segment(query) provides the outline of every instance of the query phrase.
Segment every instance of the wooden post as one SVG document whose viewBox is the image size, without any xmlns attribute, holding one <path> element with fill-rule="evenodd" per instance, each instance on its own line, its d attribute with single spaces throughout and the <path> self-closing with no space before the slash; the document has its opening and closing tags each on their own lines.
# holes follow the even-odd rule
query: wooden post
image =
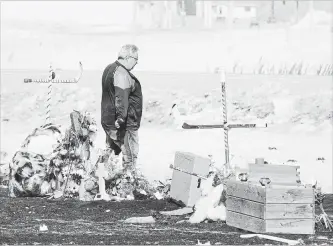
<svg viewBox="0 0 333 246">
<path fill-rule="evenodd" d="M 224 68 L 221 68 L 220 74 L 220 78 L 222 90 L 222 104 L 223 120 L 223 124 L 226 125 L 227 125 L 227 109 L 226 90 L 226 74 Z M 225 156 L 225 166 L 227 173 L 230 169 L 229 152 L 229 151 L 228 132 L 229 130 L 226 126 L 224 129 L 224 138 Z"/>
<path fill-rule="evenodd" d="M 49 83 L 48 87 L 48 91 L 46 101 L 46 112 L 45 117 L 46 115 L 45 124 L 46 125 L 52 124 L 51 123 L 51 112 L 52 90 L 52 81 L 54 78 L 54 74 L 53 69 L 51 64 L 50 63 L 49 70 L 48 83 Z"/>
</svg>

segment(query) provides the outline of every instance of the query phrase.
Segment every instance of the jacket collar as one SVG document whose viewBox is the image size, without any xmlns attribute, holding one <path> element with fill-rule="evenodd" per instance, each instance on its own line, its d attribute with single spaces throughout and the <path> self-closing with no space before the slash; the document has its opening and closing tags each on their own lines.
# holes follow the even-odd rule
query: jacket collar
<svg viewBox="0 0 333 246">
<path fill-rule="evenodd" d="M 124 68 L 135 81 L 139 82 L 137 78 L 123 65 L 117 60 L 116 59 L 115 63 L 120 66 Z"/>
<path fill-rule="evenodd" d="M 116 61 L 115 63 L 120 66 L 124 68 L 127 72 L 130 72 L 128 69 L 117 60 Z"/>
</svg>

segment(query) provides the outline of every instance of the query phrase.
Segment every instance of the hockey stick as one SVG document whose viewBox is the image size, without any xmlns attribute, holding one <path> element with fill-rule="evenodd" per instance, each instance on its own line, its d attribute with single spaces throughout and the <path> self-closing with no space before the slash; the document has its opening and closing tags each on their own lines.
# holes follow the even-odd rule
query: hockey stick
<svg viewBox="0 0 333 246">
<path fill-rule="evenodd" d="M 206 125 L 192 125 L 185 123 L 183 123 L 182 128 L 185 129 L 206 129 L 225 128 L 229 129 L 236 128 L 265 128 L 267 127 L 267 123 L 261 124 L 224 124 Z"/>
<path fill-rule="evenodd" d="M 200 179 L 207 180 L 209 175 L 211 174 L 209 173 L 207 177 L 200 175 L 197 174 L 192 172 L 189 172 L 180 168 L 174 167 L 171 163 L 169 167 L 174 170 L 175 170 L 188 174 L 192 176 L 194 176 Z M 232 175 L 230 173 L 229 175 L 223 178 L 222 179 L 222 183 L 225 184 L 226 184 L 226 180 Z"/>
<path fill-rule="evenodd" d="M 208 178 L 203 176 L 190 172 L 186 171 L 182 169 L 175 167 L 174 167 L 171 163 L 169 167 L 172 169 L 185 173 L 190 175 L 195 176 L 202 179 L 206 179 Z"/>
<path fill-rule="evenodd" d="M 79 64 L 80 70 L 78 74 L 75 78 L 69 79 L 60 80 L 58 79 L 54 79 L 52 78 L 51 82 L 50 79 L 34 79 L 26 78 L 24 79 L 24 83 L 34 83 L 32 82 L 39 83 L 50 83 L 48 82 L 55 83 L 77 83 L 80 79 L 82 75 L 83 71 L 83 67 L 81 62 L 79 62 Z"/>
</svg>

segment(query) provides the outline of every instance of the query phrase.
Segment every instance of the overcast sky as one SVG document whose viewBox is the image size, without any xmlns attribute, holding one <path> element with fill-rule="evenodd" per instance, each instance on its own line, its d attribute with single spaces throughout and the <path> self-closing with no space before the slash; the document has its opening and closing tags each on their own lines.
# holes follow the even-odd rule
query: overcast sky
<svg viewBox="0 0 333 246">
<path fill-rule="evenodd" d="M 1 20 L 4 21 L 9 20 L 38 21 L 42 20 L 47 21 L 49 20 L 54 21 L 64 21 L 69 20 L 81 23 L 88 23 L 92 24 L 97 23 L 122 23 L 126 24 L 131 22 L 133 5 L 133 1 L 57 1 L 7 1 L 1 3 Z"/>
</svg>

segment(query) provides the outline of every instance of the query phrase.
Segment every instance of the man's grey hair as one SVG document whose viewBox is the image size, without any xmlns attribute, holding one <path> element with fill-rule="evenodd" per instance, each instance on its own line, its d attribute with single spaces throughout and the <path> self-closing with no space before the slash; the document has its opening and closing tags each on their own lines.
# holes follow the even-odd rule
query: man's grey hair
<svg viewBox="0 0 333 246">
<path fill-rule="evenodd" d="M 135 45 L 131 44 L 127 44 L 123 46 L 122 47 L 118 54 L 118 59 L 122 58 L 123 59 L 127 58 L 128 57 L 132 56 L 136 53 L 138 52 L 138 47 Z"/>
</svg>

